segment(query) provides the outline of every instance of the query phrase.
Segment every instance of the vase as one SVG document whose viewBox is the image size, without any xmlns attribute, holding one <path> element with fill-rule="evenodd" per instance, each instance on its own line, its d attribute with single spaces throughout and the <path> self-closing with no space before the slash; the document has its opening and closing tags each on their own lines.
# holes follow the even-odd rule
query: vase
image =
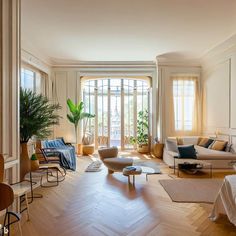
<svg viewBox="0 0 236 236">
<path fill-rule="evenodd" d="M 31 171 L 35 171 L 39 169 L 39 160 L 31 160 Z"/>
<path fill-rule="evenodd" d="M 30 161 L 29 157 L 28 150 L 27 142 L 23 143 L 21 143 L 21 147 L 20 160 L 20 181 L 23 181 L 24 179 L 26 174 L 30 172 L 31 168 Z"/>
</svg>

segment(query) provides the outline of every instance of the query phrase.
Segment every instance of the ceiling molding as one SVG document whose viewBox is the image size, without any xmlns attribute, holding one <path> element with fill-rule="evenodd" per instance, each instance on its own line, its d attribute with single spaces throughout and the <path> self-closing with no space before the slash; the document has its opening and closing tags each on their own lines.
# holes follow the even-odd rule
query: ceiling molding
<svg viewBox="0 0 236 236">
<path fill-rule="evenodd" d="M 90 61 L 92 62 L 86 61 L 82 61 L 78 62 L 72 61 L 66 61 L 68 62 L 60 63 L 54 63 L 52 66 L 52 68 L 65 67 L 73 68 L 77 67 L 82 68 L 105 68 L 103 67 L 110 68 L 156 68 L 156 63 L 153 61 Z"/>
<path fill-rule="evenodd" d="M 156 61 L 157 59 L 157 64 L 158 66 L 173 67 L 201 67 L 201 64 L 199 59 L 194 59 L 190 58 L 186 59 L 181 58 L 177 59 L 178 58 L 172 59 L 174 58 L 169 58 L 165 57 L 157 56 Z"/>
<path fill-rule="evenodd" d="M 235 34 L 220 44 L 213 48 L 204 55 L 201 59 L 201 65 L 205 67 L 211 67 L 224 61 L 228 59 L 234 54 L 236 53 L 236 34 Z"/>
</svg>

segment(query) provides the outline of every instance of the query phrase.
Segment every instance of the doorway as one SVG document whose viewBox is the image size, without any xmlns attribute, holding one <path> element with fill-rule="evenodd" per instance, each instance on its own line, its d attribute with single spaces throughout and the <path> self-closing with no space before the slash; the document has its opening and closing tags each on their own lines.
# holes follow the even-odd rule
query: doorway
<svg viewBox="0 0 236 236">
<path fill-rule="evenodd" d="M 97 148 L 104 146 L 118 146 L 121 150 L 134 149 L 136 145 L 131 142 L 132 138 L 137 136 L 137 126 L 138 112 L 147 110 L 149 112 L 150 103 L 149 105 L 150 98 L 149 100 L 150 93 L 149 92 L 150 85 L 149 78 L 145 79 L 125 78 L 100 78 L 96 79 L 89 79 L 84 81 L 82 87 L 83 101 L 85 105 L 85 111 L 96 115 L 95 119 L 90 119 L 88 122 L 88 132 L 94 136 L 95 146 Z"/>
</svg>

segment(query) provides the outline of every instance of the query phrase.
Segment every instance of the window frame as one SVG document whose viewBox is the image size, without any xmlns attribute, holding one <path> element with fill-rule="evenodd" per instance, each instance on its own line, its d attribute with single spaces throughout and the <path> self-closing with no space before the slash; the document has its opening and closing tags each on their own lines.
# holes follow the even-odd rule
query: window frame
<svg viewBox="0 0 236 236">
<path fill-rule="evenodd" d="M 24 64 L 21 66 L 20 81 L 20 87 L 24 88 L 26 88 L 22 86 L 22 78 L 23 80 L 22 74 L 25 74 L 25 70 L 29 71 L 33 73 L 33 88 L 28 88 L 26 89 L 30 89 L 30 90 L 39 94 L 42 94 L 44 92 L 43 89 L 43 85 L 45 82 L 43 74 L 43 72 L 31 66 Z M 40 84 L 37 88 L 37 81 L 38 77 L 40 80 Z"/>
</svg>

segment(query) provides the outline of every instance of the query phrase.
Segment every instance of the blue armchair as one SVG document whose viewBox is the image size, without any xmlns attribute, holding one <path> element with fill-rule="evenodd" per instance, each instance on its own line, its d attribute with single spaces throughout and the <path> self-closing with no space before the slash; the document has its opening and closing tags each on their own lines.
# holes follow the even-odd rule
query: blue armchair
<svg viewBox="0 0 236 236">
<path fill-rule="evenodd" d="M 61 155 L 61 164 L 64 168 L 74 170 L 76 170 L 76 157 L 75 150 L 74 146 L 70 145 L 66 145 L 62 139 L 60 137 L 59 139 L 49 140 L 42 141 L 42 147 L 44 148 L 48 148 L 55 151 L 60 153 Z"/>
</svg>

